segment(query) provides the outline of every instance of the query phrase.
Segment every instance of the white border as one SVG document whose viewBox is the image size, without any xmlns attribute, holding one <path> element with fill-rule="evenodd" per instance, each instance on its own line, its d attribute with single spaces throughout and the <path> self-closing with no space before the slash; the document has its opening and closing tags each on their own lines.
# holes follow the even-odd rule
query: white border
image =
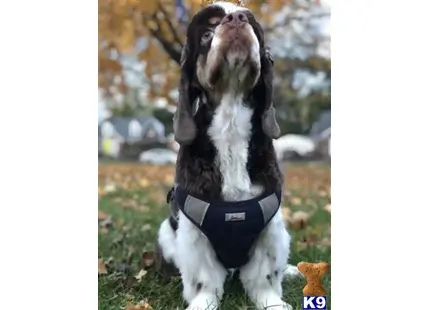
<svg viewBox="0 0 430 310">
<path fill-rule="evenodd" d="M 427 303 L 429 270 L 427 266 L 429 237 L 429 132 L 429 45 L 425 46 L 429 27 L 428 8 L 419 6 L 419 1 L 332 1 L 333 108 L 332 183 L 332 306 L 332 310 L 377 309 L 426 309 Z M 97 238 L 96 218 L 97 198 L 96 124 L 97 102 L 97 4 L 86 1 L 61 2 L 51 1 L 4 2 L 0 4 L 0 148 L 0 256 L 1 276 L 0 309 L 11 309 L 19 305 L 48 309 L 95 309 L 97 305 L 97 278 L 96 274 Z"/>
<path fill-rule="evenodd" d="M 424 38 L 428 37 L 429 21 L 428 14 L 429 10 L 417 1 L 351 1 L 333 0 L 331 28 L 332 34 L 332 203 L 332 310 L 379 309 L 421 309 L 428 308 L 427 298 L 429 290 L 428 278 L 430 271 L 427 267 L 429 242 L 430 177 L 430 130 L 429 111 L 430 101 L 428 79 L 430 47 Z"/>
<path fill-rule="evenodd" d="M 43 0 L 39 1 L 1 1 L 0 8 L 0 228 L 0 265 L 2 270 L 0 278 L 0 309 L 27 307 L 38 309 L 97 309 L 97 276 L 96 269 L 97 247 L 97 143 L 96 126 L 98 94 L 97 89 L 97 2 L 80 0 L 68 2 Z"/>
</svg>

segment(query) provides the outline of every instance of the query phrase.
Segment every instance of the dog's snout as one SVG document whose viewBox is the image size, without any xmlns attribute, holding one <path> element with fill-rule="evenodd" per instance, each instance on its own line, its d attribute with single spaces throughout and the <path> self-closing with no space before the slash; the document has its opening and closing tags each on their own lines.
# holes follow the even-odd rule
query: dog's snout
<svg viewBox="0 0 430 310">
<path fill-rule="evenodd" d="M 242 12 L 233 12 L 235 13 L 231 13 L 225 16 L 222 22 L 222 24 L 240 25 L 249 22 L 247 16 Z"/>
</svg>

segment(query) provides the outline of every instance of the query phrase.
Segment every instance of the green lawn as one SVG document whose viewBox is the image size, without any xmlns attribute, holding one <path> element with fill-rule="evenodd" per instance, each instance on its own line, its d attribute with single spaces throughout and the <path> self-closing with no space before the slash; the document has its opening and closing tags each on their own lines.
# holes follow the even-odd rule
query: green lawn
<svg viewBox="0 0 430 310">
<path fill-rule="evenodd" d="M 166 184 L 157 184 L 156 188 L 146 186 L 139 189 L 119 189 L 100 195 L 99 202 L 99 243 L 98 248 L 99 258 L 106 264 L 107 272 L 99 275 L 99 310 L 124 309 L 129 304 L 136 304 L 142 300 L 146 300 L 155 309 L 185 309 L 181 294 L 182 286 L 179 278 L 175 278 L 167 283 L 155 275 L 150 259 L 146 261 L 149 267 L 144 267 L 142 254 L 146 252 L 152 253 L 159 223 L 168 215 L 168 207 L 163 201 L 163 194 L 169 189 Z M 289 208 L 292 212 L 303 211 L 310 215 L 309 219 L 303 219 L 292 224 L 293 228 L 289 229 L 292 236 L 292 248 L 291 263 L 296 264 L 301 261 L 315 262 L 320 261 L 330 262 L 330 213 L 323 208 L 329 203 L 329 194 L 317 190 L 308 192 L 303 197 L 303 191 L 290 190 L 290 197 L 282 207 Z M 224 296 L 220 309 L 255 309 L 246 297 L 239 281 L 233 280 L 226 283 Z M 302 290 L 305 283 L 304 279 L 299 278 L 292 280 L 284 281 L 284 299 L 296 309 L 301 309 Z M 330 274 L 324 277 L 323 285 L 328 292 L 328 304 L 330 296 Z M 147 273 L 138 281 L 135 277 L 143 267 Z M 153 195 L 156 191 L 159 197 Z M 316 187 L 321 188 L 321 184 Z"/>
</svg>

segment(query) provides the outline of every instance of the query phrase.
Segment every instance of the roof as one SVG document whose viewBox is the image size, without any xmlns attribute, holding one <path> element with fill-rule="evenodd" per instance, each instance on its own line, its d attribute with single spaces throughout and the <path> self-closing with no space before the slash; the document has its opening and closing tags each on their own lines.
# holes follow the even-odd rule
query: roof
<svg viewBox="0 0 430 310">
<path fill-rule="evenodd" d="M 331 111 L 329 110 L 327 111 L 322 112 L 317 120 L 312 126 L 309 134 L 310 134 L 311 138 L 319 135 L 331 127 Z"/>
<path fill-rule="evenodd" d="M 117 133 L 126 139 L 129 137 L 129 125 L 131 121 L 136 120 L 139 122 L 142 127 L 144 127 L 148 124 L 153 124 L 158 132 L 164 136 L 164 126 L 157 118 L 150 116 L 144 117 L 125 117 L 115 116 L 113 117 L 109 117 L 102 122 L 110 122 L 114 127 Z"/>
</svg>

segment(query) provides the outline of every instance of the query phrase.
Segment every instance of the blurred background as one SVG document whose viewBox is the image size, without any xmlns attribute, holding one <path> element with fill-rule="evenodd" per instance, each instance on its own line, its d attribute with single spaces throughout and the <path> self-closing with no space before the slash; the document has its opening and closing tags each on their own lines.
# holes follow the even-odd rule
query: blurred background
<svg viewBox="0 0 430 310">
<path fill-rule="evenodd" d="M 99 100 L 98 131 L 99 165 L 98 173 L 99 267 L 99 309 L 182 309 L 175 306 L 182 305 L 180 278 L 176 278 L 167 283 L 160 283 L 153 270 L 155 241 L 160 223 L 170 213 L 165 197 L 173 185 L 178 146 L 173 139 L 172 117 L 176 107 L 180 55 L 188 23 L 195 12 L 202 7 L 202 0 L 99 0 Z M 266 41 L 275 60 L 274 102 L 282 134 L 274 143 L 278 159 L 285 175 L 282 211 L 292 237 L 290 261 L 294 265 L 301 261 L 331 261 L 331 173 L 330 164 L 331 108 L 330 12 L 329 3 L 323 1 L 247 0 L 246 4 L 257 16 L 265 31 Z M 303 281 L 297 278 L 289 286 L 285 299 L 296 310 L 301 309 Z M 254 309 L 242 292 L 223 301 L 224 309 Z M 324 285 L 330 297 L 331 277 L 326 275 Z"/>
<path fill-rule="evenodd" d="M 99 0 L 99 88 L 98 145 L 100 161 L 130 161 L 154 164 L 175 164 L 178 146 L 173 139 L 172 118 L 176 108 L 177 90 L 179 78 L 179 60 L 187 26 L 191 18 L 202 6 L 203 0 L 117 0 L 113 1 Z M 264 29 L 267 43 L 275 59 L 274 103 L 277 109 L 277 117 L 283 136 L 274 142 L 279 161 L 330 161 L 331 107 L 330 7 L 328 1 L 248 0 L 244 4 L 254 12 Z"/>
</svg>

